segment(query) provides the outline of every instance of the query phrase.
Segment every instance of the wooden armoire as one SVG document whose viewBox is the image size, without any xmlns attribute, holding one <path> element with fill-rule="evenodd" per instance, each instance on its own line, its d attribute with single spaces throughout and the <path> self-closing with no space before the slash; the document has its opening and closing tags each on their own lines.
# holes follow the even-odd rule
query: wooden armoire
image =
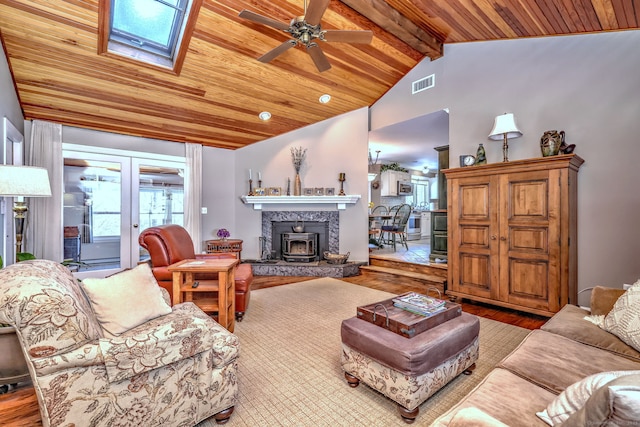
<svg viewBox="0 0 640 427">
<path fill-rule="evenodd" d="M 483 302 L 550 317 L 568 303 L 577 303 L 577 173 L 584 160 L 574 154 L 546 157 L 444 170 L 448 188 L 448 295 Z"/>
</svg>

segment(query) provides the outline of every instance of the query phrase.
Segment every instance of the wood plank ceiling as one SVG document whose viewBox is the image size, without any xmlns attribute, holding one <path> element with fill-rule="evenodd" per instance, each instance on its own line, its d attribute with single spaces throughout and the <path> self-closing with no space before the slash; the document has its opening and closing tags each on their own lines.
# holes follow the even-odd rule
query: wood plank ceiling
<svg viewBox="0 0 640 427">
<path fill-rule="evenodd" d="M 244 8 L 288 24 L 293 17 L 303 14 L 304 0 L 203 0 L 180 75 L 108 55 L 98 55 L 99 0 L 0 0 L 0 35 L 24 114 L 26 119 L 43 119 L 67 125 L 165 140 L 202 143 L 207 146 L 235 149 L 270 138 L 358 108 L 370 106 L 425 57 L 435 60 L 442 55 L 442 44 L 630 29 L 638 29 L 640 2 L 633 0 L 332 0 L 321 21 L 322 29 L 372 30 L 374 37 L 372 44 L 321 43 L 333 67 L 319 74 L 307 52 L 300 48 L 290 49 L 266 65 L 255 59 L 287 40 L 288 35 L 280 31 L 239 18 L 238 13 Z M 272 119 L 262 123 L 258 118 L 260 111 L 271 111 Z M 324 93 L 332 94 L 331 103 L 321 105 L 317 99 Z"/>
</svg>

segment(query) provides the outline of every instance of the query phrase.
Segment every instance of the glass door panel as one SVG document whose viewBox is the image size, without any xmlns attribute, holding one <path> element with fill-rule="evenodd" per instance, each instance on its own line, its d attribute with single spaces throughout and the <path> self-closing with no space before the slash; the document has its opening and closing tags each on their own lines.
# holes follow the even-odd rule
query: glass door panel
<svg viewBox="0 0 640 427">
<path fill-rule="evenodd" d="M 64 192 L 63 215 L 64 237 L 64 260 L 74 263 L 74 269 L 78 272 L 100 270 L 112 270 L 117 271 L 130 266 L 122 260 L 127 258 L 128 247 L 124 255 L 122 249 L 122 236 L 126 223 L 122 208 L 129 195 L 123 183 L 123 174 L 130 172 L 129 160 L 113 156 L 93 155 L 85 152 L 76 157 L 70 153 L 65 153 L 64 164 Z"/>
<path fill-rule="evenodd" d="M 139 231 L 132 240 L 132 254 L 137 254 L 136 262 L 149 260 L 149 253 L 138 244 L 138 233 L 149 227 L 165 224 L 176 224 L 184 226 L 184 165 L 175 162 L 157 161 L 151 161 L 147 159 L 133 159 L 133 170 L 137 171 L 137 186 L 132 189 L 134 194 L 138 195 L 137 200 L 132 201 L 132 213 L 135 219 L 133 228 Z"/>
</svg>

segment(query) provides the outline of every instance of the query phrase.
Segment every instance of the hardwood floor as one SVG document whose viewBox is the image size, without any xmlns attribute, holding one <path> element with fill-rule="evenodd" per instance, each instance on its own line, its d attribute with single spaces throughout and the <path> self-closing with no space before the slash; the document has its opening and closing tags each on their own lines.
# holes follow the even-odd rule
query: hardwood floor
<svg viewBox="0 0 640 427">
<path fill-rule="evenodd" d="M 24 384 L 0 397 L 0 425 L 7 427 L 35 427 L 42 426 L 34 389 L 30 384 Z M 483 317 L 529 329 L 536 329 L 543 325 L 548 318 L 477 303 L 463 302 L 461 303 L 463 311 Z M 424 288 L 420 288 L 411 281 L 391 280 L 386 275 L 362 270 L 360 275 L 341 279 L 351 283 L 397 294 L 413 291 L 422 292 Z M 256 276 L 252 286 L 253 290 L 293 283 L 314 279 L 314 277 L 286 276 Z"/>
</svg>

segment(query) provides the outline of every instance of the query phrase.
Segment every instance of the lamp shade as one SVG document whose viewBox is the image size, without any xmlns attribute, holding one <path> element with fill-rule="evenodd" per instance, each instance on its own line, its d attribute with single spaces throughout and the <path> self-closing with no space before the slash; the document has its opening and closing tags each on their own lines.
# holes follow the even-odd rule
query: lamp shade
<svg viewBox="0 0 640 427">
<path fill-rule="evenodd" d="M 494 127 L 493 128 L 489 135 L 489 139 L 494 140 L 503 140 L 505 133 L 507 138 L 514 138 L 522 136 L 523 134 L 517 127 L 515 121 L 515 116 L 511 113 L 507 113 L 497 116 L 495 119 Z"/>
<path fill-rule="evenodd" d="M 11 197 L 17 197 L 21 196 L 28 197 L 47 197 L 52 195 L 47 169 L 39 167 L 27 166 L 0 165 L 0 196 Z"/>
</svg>

